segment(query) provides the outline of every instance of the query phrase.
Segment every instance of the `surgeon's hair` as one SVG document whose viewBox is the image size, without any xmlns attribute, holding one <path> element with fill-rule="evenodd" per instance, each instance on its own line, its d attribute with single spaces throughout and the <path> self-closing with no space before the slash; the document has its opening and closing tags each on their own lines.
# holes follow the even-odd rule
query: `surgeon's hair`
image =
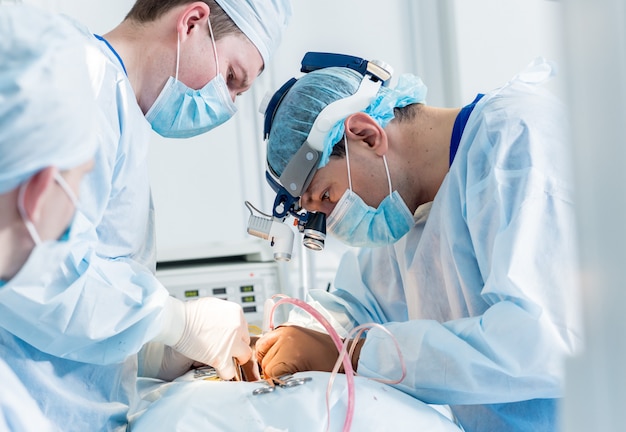
<svg viewBox="0 0 626 432">
<path fill-rule="evenodd" d="M 401 123 L 414 120 L 417 115 L 419 109 L 425 105 L 422 103 L 415 103 L 402 107 L 394 107 L 394 119 Z"/>
<path fill-rule="evenodd" d="M 419 107 L 423 105 L 419 103 L 415 103 L 402 107 L 394 107 L 394 120 L 396 120 L 400 123 L 410 121 L 416 117 Z M 330 156 L 334 156 L 342 158 L 345 157 L 345 134 L 333 147 L 332 151 Z"/>
<path fill-rule="evenodd" d="M 194 2 L 196 0 L 137 0 L 126 16 L 124 20 L 132 20 L 141 23 L 146 23 L 154 21 L 158 19 L 171 10 L 176 7 Z M 215 0 L 200 0 L 209 6 L 210 12 L 210 20 L 215 39 L 218 40 L 229 35 L 242 35 L 243 33 L 235 23 Z"/>
</svg>

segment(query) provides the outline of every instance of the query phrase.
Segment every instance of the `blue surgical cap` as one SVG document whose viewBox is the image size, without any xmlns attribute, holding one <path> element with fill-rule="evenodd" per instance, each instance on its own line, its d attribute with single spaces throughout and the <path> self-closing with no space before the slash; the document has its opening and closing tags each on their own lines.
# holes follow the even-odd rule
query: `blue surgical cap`
<svg viewBox="0 0 626 432">
<path fill-rule="evenodd" d="M 255 45 L 262 57 L 266 66 L 280 42 L 282 35 L 288 24 L 292 13 L 290 0 L 215 0 L 239 28 L 251 41 Z"/>
<path fill-rule="evenodd" d="M 300 77 L 284 97 L 274 116 L 267 146 L 267 157 L 269 165 L 279 177 L 291 159 L 304 143 L 319 113 L 330 103 L 350 96 L 356 92 L 363 77 L 360 73 L 348 68 L 331 67 L 317 70 Z M 363 111 L 374 119 L 383 129 L 394 117 L 394 108 L 399 108 L 416 103 L 425 103 L 427 89 L 420 78 L 414 75 L 406 74 L 399 77 L 398 83 L 395 88 L 381 87 L 372 103 Z M 344 133 L 344 118 L 335 124 L 325 137 L 323 153 L 318 168 L 327 164 L 334 145 L 340 141 Z"/>
<path fill-rule="evenodd" d="M 78 30 L 70 25 L 67 19 L 43 11 L 32 6 L 14 4 L 0 6 L 0 194 L 13 189 L 45 167 L 54 166 L 61 170 L 73 168 L 86 162 L 93 157 L 96 148 L 95 121 L 97 107 L 88 75 L 85 57 L 85 47 L 79 42 L 83 39 Z"/>
</svg>

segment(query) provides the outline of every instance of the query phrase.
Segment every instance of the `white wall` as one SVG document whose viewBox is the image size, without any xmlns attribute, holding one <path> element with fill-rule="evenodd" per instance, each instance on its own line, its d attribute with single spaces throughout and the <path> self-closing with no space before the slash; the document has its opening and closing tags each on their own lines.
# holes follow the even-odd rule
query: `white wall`
<svg viewBox="0 0 626 432">
<path fill-rule="evenodd" d="M 262 95 L 248 93 L 236 101 L 239 111 L 233 120 L 206 134 L 186 140 L 166 139 L 154 133 L 150 153 L 150 172 L 154 203 L 156 211 L 158 260 L 177 260 L 236 255 L 257 251 L 259 242 L 246 233 L 248 213 L 244 205 L 244 199 L 260 202 L 263 191 L 260 137 L 261 133 L 260 116 L 257 112 L 258 101 Z M 25 3 L 35 4 L 54 11 L 68 14 L 85 24 L 95 33 L 103 34 L 121 22 L 134 3 L 134 0 L 26 0 Z"/>
<path fill-rule="evenodd" d="M 383 2 L 376 0 L 293 0 L 293 20 L 275 57 L 250 91 L 237 101 L 239 112 L 233 120 L 202 136 L 187 140 L 168 140 L 154 135 L 150 156 L 151 175 L 157 218 L 157 240 L 159 260 L 182 259 L 234 254 L 254 246 L 254 240 L 246 232 L 248 212 L 243 203 L 246 198 L 265 211 L 270 211 L 273 197 L 264 180 L 265 150 L 261 137 L 263 120 L 257 108 L 265 93 L 276 89 L 290 77 L 299 75 L 300 60 L 306 51 L 331 51 L 384 60 L 395 68 L 395 75 L 411 71 L 421 76 L 429 89 L 427 101 L 430 105 L 457 106 L 470 102 L 477 92 L 488 90 L 503 83 L 538 54 L 558 59 L 559 42 L 553 21 L 561 4 L 544 0 L 393 0 Z M 26 0 L 71 15 L 85 23 L 96 33 L 104 33 L 121 21 L 132 5 L 134 0 Z M 327 252 L 313 255 L 317 271 L 323 274 L 318 281 L 308 280 L 307 285 L 325 286 L 332 275 L 339 255 L 345 248 L 329 239 Z M 298 273 L 296 258 L 289 268 Z"/>
<path fill-rule="evenodd" d="M 623 189 L 626 184 L 626 132 L 623 127 L 626 114 L 626 5 L 623 0 L 572 0 L 567 3 L 565 14 L 568 68 L 572 72 L 568 95 L 572 118 L 572 135 L 576 159 L 578 219 L 579 223 L 586 349 L 582 355 L 571 361 L 569 366 L 563 432 L 624 431 L 624 410 L 626 403 L 626 323 L 624 319 L 626 268 L 624 246 L 626 242 L 626 196 Z"/>
<path fill-rule="evenodd" d="M 22 2 L 39 6 L 55 12 L 64 13 L 73 17 L 88 26 L 94 33 L 103 33 L 112 28 L 120 22 L 134 3 L 134 0 L 106 0 L 102 1 L 96 0 L 23 0 Z M 21 1 L 15 0 L 16 3 Z"/>
<path fill-rule="evenodd" d="M 304 53 L 308 51 L 322 51 L 335 52 L 382 60 L 393 66 L 396 77 L 401 73 L 415 71 L 414 41 L 416 28 L 407 12 L 412 10 L 411 6 L 414 2 L 410 0 L 389 1 L 384 3 L 377 0 L 344 0 L 340 1 L 326 0 L 293 0 L 294 11 L 293 20 L 275 57 L 268 69 L 270 72 L 263 83 L 264 88 L 276 89 L 292 76 L 300 76 L 300 62 Z M 301 296 L 309 288 L 324 288 L 332 281 L 340 256 L 347 248 L 333 238 L 328 238 L 324 252 L 310 252 L 301 246 L 301 235 L 296 234 L 296 245 L 293 258 L 287 267 L 290 273 L 291 289 L 297 295 Z M 274 196 L 268 193 L 261 206 L 270 213 Z"/>
<path fill-rule="evenodd" d="M 266 90 L 274 89 L 297 72 L 301 55 L 308 50 L 327 50 L 383 59 L 395 66 L 397 73 L 410 71 L 418 73 L 429 87 L 429 104 L 454 107 L 471 101 L 475 94 L 503 83 L 536 56 L 544 56 L 560 62 L 563 73 L 572 72 L 569 93 L 559 86 L 554 87 L 571 101 L 580 189 L 580 211 L 587 352 L 570 365 L 564 429 L 568 431 L 619 430 L 626 401 L 626 343 L 623 316 L 625 272 L 623 246 L 626 242 L 626 201 L 624 197 L 624 112 L 626 63 L 625 8 L 622 0 L 576 0 L 569 2 L 566 14 L 562 2 L 543 0 L 294 0 L 295 18 L 275 59 L 253 90 L 238 103 L 241 110 L 238 119 L 196 140 L 167 142 L 156 137 L 151 158 L 153 183 L 159 218 L 159 247 L 166 256 L 180 247 L 204 252 L 209 244 L 244 242 L 246 211 L 238 207 L 239 197 L 248 197 L 265 210 L 270 209 L 272 197 L 262 179 L 264 154 L 259 117 L 254 111 Z M 83 21 L 95 32 L 103 33 L 121 20 L 134 1 L 130 0 L 25 0 L 50 9 L 67 13 Z M 321 277 L 308 282 L 321 287 L 333 274 L 333 251 L 318 259 Z M 239 194 L 236 202 L 229 199 L 231 192 Z M 332 243 L 330 249 L 338 251 L 342 248 Z"/>
<path fill-rule="evenodd" d="M 460 99 L 456 104 L 471 101 L 476 93 L 488 90 L 503 84 L 524 67 L 535 57 L 542 56 L 557 62 L 564 73 L 563 35 L 561 19 L 563 6 L 560 2 L 543 0 L 455 0 L 454 17 L 458 58 L 459 93 Z M 555 85 L 553 90 L 562 94 L 564 87 Z"/>
<path fill-rule="evenodd" d="M 563 63 L 561 17 L 562 5 L 557 2 L 542 0 L 397 0 L 388 1 L 330 0 L 308 1 L 294 1 L 295 11 L 294 21 L 276 58 L 277 66 L 272 71 L 272 77 L 279 79 L 272 82 L 274 89 L 293 74 L 294 65 L 299 65 L 301 53 L 308 50 L 329 50 L 382 59 L 394 66 L 396 74 L 410 72 L 420 75 L 428 87 L 427 104 L 441 106 L 461 106 L 472 101 L 477 93 L 487 91 L 505 83 L 537 56 L 550 58 L 559 64 Z M 299 282 L 307 287 L 325 287 L 331 280 L 340 256 L 345 247 L 329 238 L 326 250 L 322 253 L 307 252 L 305 261 L 297 264 L 313 266 L 316 274 L 305 273 Z M 562 87 L 553 84 L 554 92 L 562 93 Z"/>
</svg>

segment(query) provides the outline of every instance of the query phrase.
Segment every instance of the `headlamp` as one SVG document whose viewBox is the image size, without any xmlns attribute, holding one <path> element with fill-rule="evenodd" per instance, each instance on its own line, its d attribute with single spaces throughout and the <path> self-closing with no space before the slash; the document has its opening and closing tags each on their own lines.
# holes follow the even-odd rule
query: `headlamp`
<svg viewBox="0 0 626 432">
<path fill-rule="evenodd" d="M 328 133 L 337 123 L 351 114 L 362 111 L 368 107 L 377 95 L 380 87 L 388 85 L 392 74 L 392 67 L 381 61 L 368 61 L 358 57 L 340 54 L 316 52 L 308 52 L 303 58 L 300 71 L 305 73 L 328 67 L 345 67 L 359 72 L 363 77 L 357 91 L 352 95 L 329 104 L 318 114 L 304 143 L 290 160 L 280 176 L 275 173 L 271 166 L 267 162 L 266 179 L 276 194 L 273 207 L 271 221 L 278 223 L 283 222 L 291 214 L 297 221 L 298 230 L 304 234 L 303 245 L 314 250 L 323 250 L 326 233 L 326 214 L 319 212 L 309 212 L 301 208 L 300 197 L 309 185 L 318 168 L 324 148 L 324 141 Z M 298 79 L 292 78 L 281 86 L 260 110 L 264 115 L 264 139 L 269 139 L 274 116 L 284 97 Z M 252 218 L 257 216 L 251 215 L 248 230 L 250 234 L 265 238 L 269 237 L 258 235 L 255 229 L 251 230 Z"/>
</svg>

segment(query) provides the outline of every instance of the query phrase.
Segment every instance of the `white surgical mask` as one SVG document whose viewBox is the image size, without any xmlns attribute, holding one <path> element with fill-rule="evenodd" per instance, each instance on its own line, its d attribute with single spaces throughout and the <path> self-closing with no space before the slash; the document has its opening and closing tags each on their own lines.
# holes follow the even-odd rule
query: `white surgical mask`
<svg viewBox="0 0 626 432">
<path fill-rule="evenodd" d="M 385 166 L 389 188 L 389 194 L 380 204 L 377 209 L 369 206 L 352 190 L 348 145 L 348 141 L 344 137 L 346 145 L 346 159 L 348 168 L 349 188 L 338 202 L 328 218 L 327 223 L 328 231 L 348 245 L 359 247 L 375 247 L 394 243 L 407 233 L 414 224 L 414 220 L 412 214 L 397 191 L 393 191 L 387 162 L 383 154 L 383 161 Z"/>
<path fill-rule="evenodd" d="M 170 77 L 152 106 L 146 114 L 146 118 L 151 124 L 153 129 L 162 136 L 172 138 L 188 138 L 204 133 L 220 125 L 232 117 L 237 110 L 235 105 L 231 98 L 225 79 L 219 71 L 219 64 L 215 42 L 210 21 L 208 20 L 217 71 L 217 75 L 201 89 L 195 90 L 190 88 L 178 80 L 180 53 L 180 35 L 178 35 L 176 66 L 176 77 Z"/>
<path fill-rule="evenodd" d="M 47 285 L 49 281 L 54 280 L 60 275 L 65 275 L 70 274 L 69 268 L 74 268 L 67 265 L 67 260 L 71 255 L 72 243 L 68 241 L 46 241 L 36 246 L 31 252 L 26 262 L 14 277 L 7 281 L 0 280 L 0 287 L 8 289 L 11 287 L 27 290 L 33 287 L 33 290 L 42 285 Z"/>
<path fill-rule="evenodd" d="M 71 223 L 57 241 L 42 241 L 34 225 L 27 216 L 23 203 L 26 183 L 23 183 L 18 193 L 18 210 L 27 229 L 35 245 L 26 262 L 15 276 L 8 281 L 0 280 L 0 287 L 20 287 L 20 289 L 26 289 L 30 286 L 36 287 L 41 285 L 41 281 L 51 280 L 59 272 L 67 274 L 69 269 L 64 263 L 71 251 L 71 244 L 68 240 Z M 79 208 L 78 200 L 75 194 L 62 176 L 57 171 L 54 176 L 55 180 L 66 193 L 73 204 L 76 212 Z"/>
<path fill-rule="evenodd" d="M 42 241 L 34 225 L 28 216 L 24 208 L 24 195 L 27 183 L 23 183 L 20 187 L 18 194 L 18 210 L 23 221 L 32 239 L 36 246 L 41 245 Z M 55 172 L 54 177 L 55 180 L 68 196 L 74 207 L 75 211 L 79 208 L 78 200 L 74 192 L 61 175 L 57 172 Z M 61 241 L 65 241 L 68 239 L 71 226 L 71 222 L 70 224 L 58 240 Z"/>
</svg>

